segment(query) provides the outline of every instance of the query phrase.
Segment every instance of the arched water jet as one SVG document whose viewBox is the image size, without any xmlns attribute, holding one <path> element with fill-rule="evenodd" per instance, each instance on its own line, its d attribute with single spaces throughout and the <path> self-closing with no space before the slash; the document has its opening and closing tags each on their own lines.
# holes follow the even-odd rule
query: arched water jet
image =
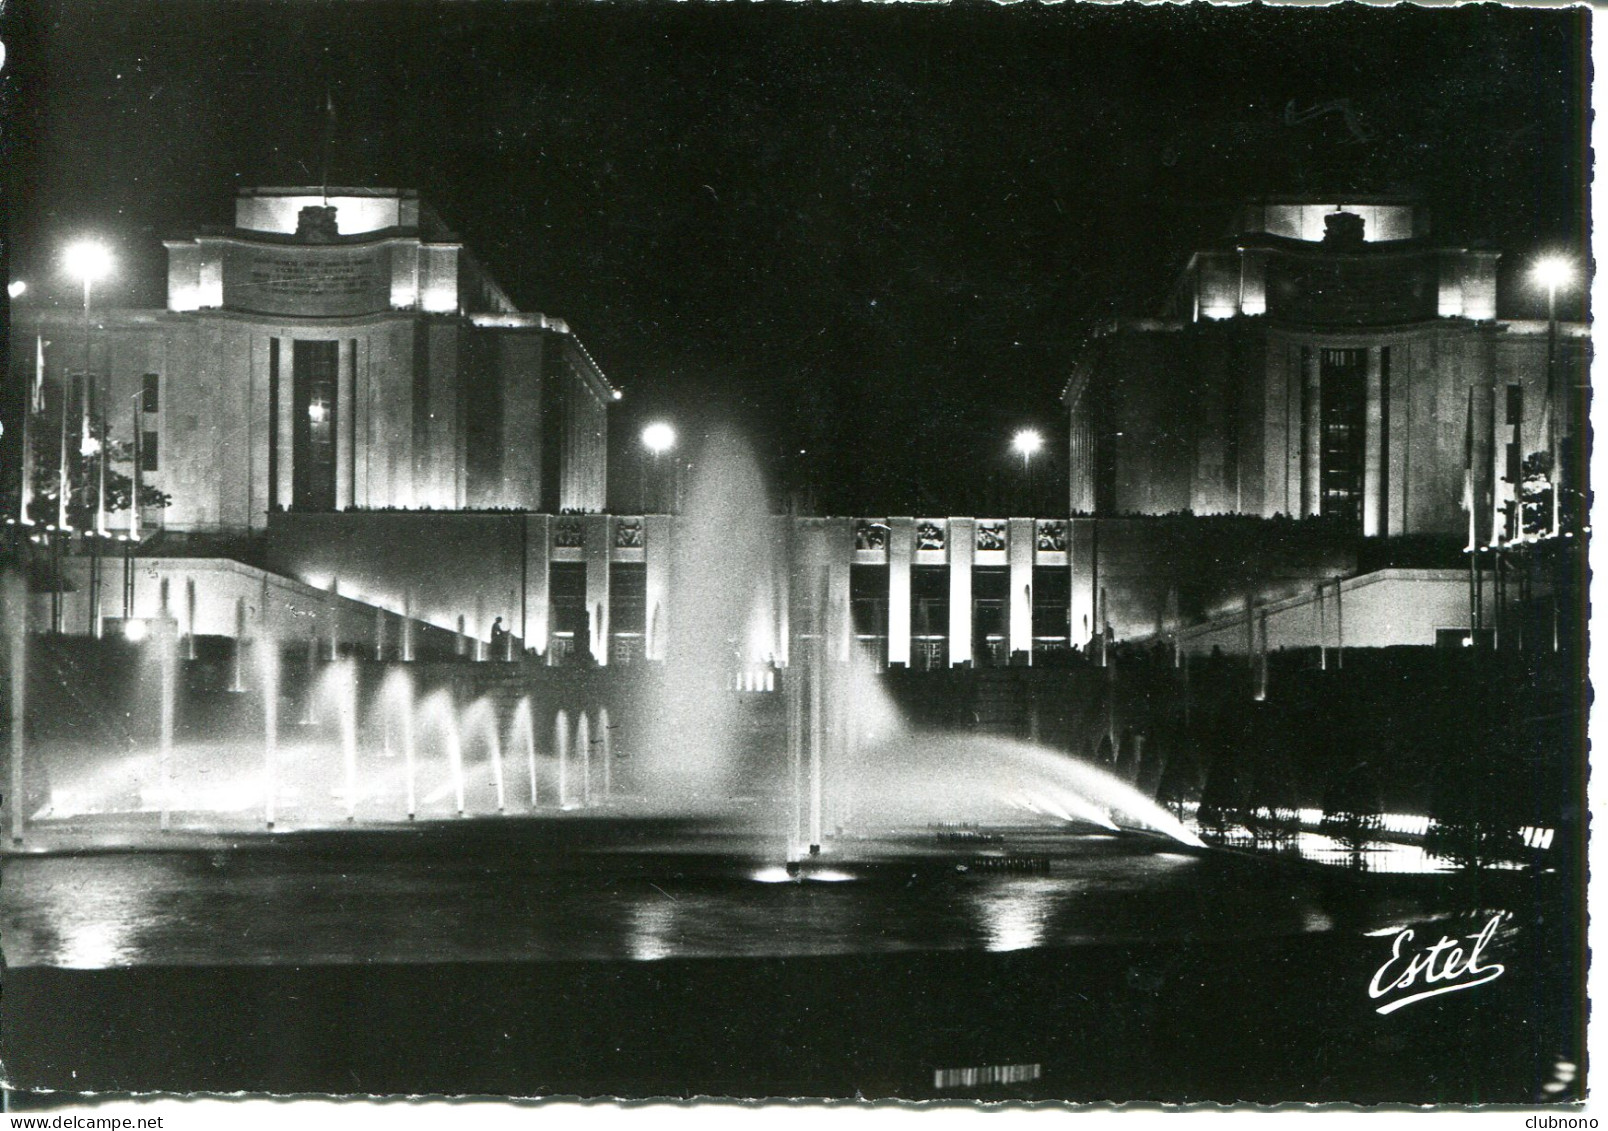
<svg viewBox="0 0 1608 1131">
<path fill-rule="evenodd" d="M 501 745 L 493 703 L 487 698 L 481 697 L 464 712 L 462 726 L 463 740 L 466 744 L 478 736 L 482 739 L 487 749 L 491 766 L 497 812 L 502 814 L 506 810 Z"/>
<path fill-rule="evenodd" d="M 412 673 L 400 667 L 393 667 L 385 677 L 371 711 L 371 721 L 376 717 L 384 738 L 384 755 L 388 758 L 395 757 L 396 747 L 400 747 L 403 757 L 404 804 L 408 819 L 416 818 L 416 772 L 413 734 L 415 705 L 413 698 Z"/>
<path fill-rule="evenodd" d="M 450 775 L 448 784 L 455 799 L 455 813 L 460 817 L 465 815 L 465 787 L 459 726 L 450 691 L 442 690 L 431 694 L 420 707 L 425 722 L 434 722 L 446 748 Z"/>
<path fill-rule="evenodd" d="M 532 810 L 539 805 L 538 769 L 531 708 L 529 696 L 520 700 L 514 713 L 509 742 L 510 752 L 524 751 L 529 772 L 529 803 Z"/>
<path fill-rule="evenodd" d="M 849 774 L 865 820 L 893 828 L 959 819 L 969 821 L 1008 820 L 1012 813 L 1038 813 L 1055 820 L 1075 820 L 1112 830 L 1136 826 L 1159 832 L 1188 845 L 1202 846 L 1200 839 L 1172 814 L 1113 773 L 1067 755 L 1023 742 L 987 737 L 904 732 L 867 746 Z"/>
</svg>

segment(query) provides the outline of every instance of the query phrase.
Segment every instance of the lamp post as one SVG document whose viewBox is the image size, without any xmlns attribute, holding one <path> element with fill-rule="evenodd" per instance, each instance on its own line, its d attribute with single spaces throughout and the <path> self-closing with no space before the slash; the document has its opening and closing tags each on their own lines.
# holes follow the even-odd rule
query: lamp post
<svg viewBox="0 0 1608 1131">
<path fill-rule="evenodd" d="M 657 421 L 646 425 L 641 434 L 641 441 L 644 449 L 651 454 L 653 463 L 652 477 L 655 483 L 660 485 L 660 494 L 662 497 L 662 486 L 660 482 L 659 465 L 660 457 L 675 447 L 677 438 L 675 430 L 670 424 L 662 421 Z M 642 508 L 645 514 L 648 508 L 646 477 L 643 477 L 642 490 Z M 674 507 L 664 507 L 667 512 Z"/>
<path fill-rule="evenodd" d="M 1545 378 L 1546 390 L 1547 447 L 1551 464 L 1551 534 L 1556 537 L 1560 532 L 1560 498 L 1562 487 L 1562 470 L 1560 465 L 1556 419 L 1558 407 L 1555 402 L 1557 335 L 1557 293 L 1572 283 L 1574 276 L 1574 265 L 1565 257 L 1553 255 L 1539 259 L 1532 270 L 1532 280 L 1546 291 L 1548 330 Z"/>
<path fill-rule="evenodd" d="M 93 284 L 111 273 L 112 263 L 110 252 L 104 245 L 93 241 L 80 241 L 68 246 L 64 254 L 64 264 L 69 275 L 81 281 L 83 288 L 83 340 L 84 346 L 81 454 L 85 459 L 98 455 L 98 471 L 95 519 L 91 545 L 90 622 L 92 635 L 98 638 L 102 635 L 101 596 L 101 540 L 105 535 L 106 502 L 105 497 L 105 420 L 104 397 L 91 376 L 91 308 Z M 96 440 L 91 431 L 91 409 L 92 389 L 94 405 L 101 410 L 101 436 Z M 60 516 L 64 527 L 66 519 L 66 491 L 63 483 Z M 64 450 L 62 465 L 66 467 L 66 455 Z"/>
<path fill-rule="evenodd" d="M 1017 431 L 1012 440 L 1012 450 L 1021 456 L 1026 480 L 1030 513 L 1036 513 L 1036 501 L 1032 470 L 1032 457 L 1042 449 L 1043 441 L 1041 434 L 1035 429 L 1025 428 Z"/>
</svg>

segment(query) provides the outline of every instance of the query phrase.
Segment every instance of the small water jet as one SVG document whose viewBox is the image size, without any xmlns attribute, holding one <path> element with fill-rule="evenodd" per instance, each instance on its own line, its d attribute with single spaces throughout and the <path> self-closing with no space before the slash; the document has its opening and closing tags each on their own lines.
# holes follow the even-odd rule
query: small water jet
<svg viewBox="0 0 1608 1131">
<path fill-rule="evenodd" d="M 172 797 L 172 760 L 174 736 L 177 662 L 172 627 L 168 622 L 161 622 L 155 643 L 159 651 L 160 679 L 159 780 L 160 812 L 159 826 L 162 831 L 170 830 Z"/>
<path fill-rule="evenodd" d="M 576 726 L 575 748 L 580 755 L 581 765 L 581 803 L 584 808 L 592 807 L 592 779 L 590 723 L 588 713 L 581 711 Z"/>
<path fill-rule="evenodd" d="M 554 729 L 555 756 L 557 763 L 557 803 L 560 809 L 567 807 L 568 791 L 569 728 L 567 711 L 561 707 L 555 714 Z"/>
<path fill-rule="evenodd" d="M 357 669 L 355 663 L 349 661 L 339 666 L 336 689 L 345 781 L 346 818 L 348 822 L 355 821 L 358 789 L 357 697 L 358 691 Z"/>
<path fill-rule="evenodd" d="M 599 742 L 602 765 L 602 794 L 606 804 L 612 794 L 612 729 L 607 707 L 599 707 Z"/>
<path fill-rule="evenodd" d="M 265 828 L 274 829 L 276 818 L 276 794 L 278 782 L 278 720 L 280 661 L 276 642 L 269 637 L 259 637 L 256 643 L 261 684 L 264 737 L 264 784 L 263 799 Z"/>
</svg>

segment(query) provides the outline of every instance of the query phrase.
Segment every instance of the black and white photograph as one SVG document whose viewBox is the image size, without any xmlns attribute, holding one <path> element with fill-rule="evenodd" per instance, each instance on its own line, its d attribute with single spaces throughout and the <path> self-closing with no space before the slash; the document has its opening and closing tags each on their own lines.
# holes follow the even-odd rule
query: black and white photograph
<svg viewBox="0 0 1608 1131">
<path fill-rule="evenodd" d="M 1584 7 L 619 0 L 4 0 L 0 5 L 0 266 L 7 278 L 0 458 L 0 1094 L 12 1114 L 208 1096 L 1222 1105 L 1511 1106 L 1568 1117 L 1586 1099 L 1592 10 Z"/>
</svg>

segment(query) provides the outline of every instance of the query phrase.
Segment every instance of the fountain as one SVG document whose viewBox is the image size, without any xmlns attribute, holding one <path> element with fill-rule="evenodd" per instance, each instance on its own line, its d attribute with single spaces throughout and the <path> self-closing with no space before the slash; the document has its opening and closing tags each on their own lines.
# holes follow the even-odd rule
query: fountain
<svg viewBox="0 0 1608 1131">
<path fill-rule="evenodd" d="M 61 768 L 61 812 L 102 813 L 128 809 L 127 779 L 155 769 L 132 793 L 135 806 L 159 809 L 164 830 L 176 809 L 192 815 L 259 810 L 268 829 L 294 810 L 298 826 L 347 825 L 364 818 L 443 816 L 447 798 L 456 817 L 508 814 L 505 749 L 524 761 L 531 815 L 549 787 L 556 810 L 608 806 L 611 820 L 667 817 L 740 829 L 764 844 L 763 855 L 795 863 L 834 852 L 846 832 L 866 842 L 890 831 L 944 821 L 1035 822 L 1109 829 L 1136 826 L 1194 843 L 1185 827 L 1120 779 L 1125 762 L 1107 772 L 1032 743 L 914 732 L 890 705 L 877 664 L 853 651 L 848 604 L 849 574 L 837 539 L 849 536 L 843 522 L 772 517 L 758 469 L 744 442 L 730 432 L 714 432 L 699 453 L 685 508 L 672 527 L 671 584 L 651 609 L 649 652 L 665 656 L 631 674 L 641 696 L 604 702 L 588 676 L 568 704 L 550 703 L 552 747 L 539 754 L 534 690 L 504 712 L 495 694 L 464 691 L 479 682 L 468 667 L 445 686 L 415 687 L 413 619 L 405 615 L 394 630 L 382 609 L 355 623 L 374 635 L 343 654 L 334 583 L 292 636 L 292 655 L 305 648 L 306 676 L 294 689 L 301 727 L 281 746 L 281 649 L 266 629 L 266 602 L 257 611 L 248 648 L 246 602 L 235 602 L 236 643 L 221 683 L 246 688 L 249 650 L 262 698 L 259 748 L 253 723 L 175 738 L 176 701 L 189 681 L 181 678 L 197 629 L 195 579 L 188 579 L 177 618 L 167 609 L 167 579 L 149 653 L 160 673 L 161 726 L 153 749 L 112 759 L 118 767 Z M 381 664 L 369 714 L 360 717 L 361 672 Z M 362 764 L 366 734 L 389 760 L 400 746 L 401 767 Z M 419 756 L 447 772 L 419 793 Z M 475 659 L 487 658 L 482 639 L 458 637 Z M 616 765 L 617 739 L 629 735 L 630 762 Z M 543 667 L 525 673 L 534 685 L 551 681 Z M 177 722 L 190 725 L 209 713 L 180 711 Z M 261 771 L 247 766 L 261 749 Z"/>
</svg>

